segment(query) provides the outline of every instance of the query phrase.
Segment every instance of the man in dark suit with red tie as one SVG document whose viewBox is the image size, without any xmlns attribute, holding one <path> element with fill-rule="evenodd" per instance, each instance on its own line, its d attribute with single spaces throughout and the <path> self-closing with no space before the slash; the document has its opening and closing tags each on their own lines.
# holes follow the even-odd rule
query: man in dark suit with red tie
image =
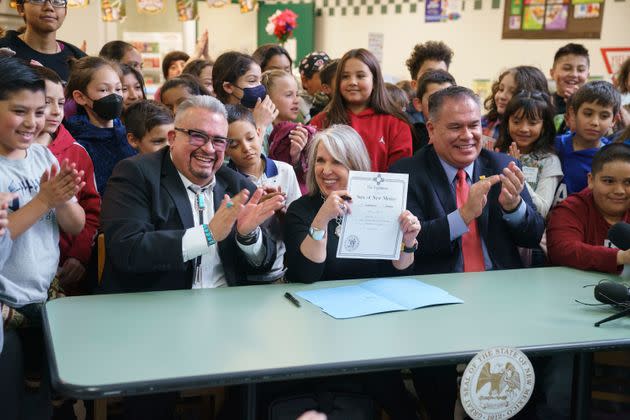
<svg viewBox="0 0 630 420">
<path fill-rule="evenodd" d="M 420 274 L 522 268 L 518 247 L 533 248 L 538 246 L 544 230 L 544 220 L 536 210 L 526 189 L 524 176 L 514 159 L 504 154 L 492 152 L 482 148 L 479 99 L 472 91 L 464 87 L 453 86 L 433 94 L 429 99 L 430 118 L 427 123 L 431 144 L 420 150 L 413 157 L 399 160 L 390 171 L 409 174 L 408 209 L 421 220 L 422 228 L 418 238 L 419 246 L 415 256 L 415 272 Z"/>
<path fill-rule="evenodd" d="M 544 230 L 544 220 L 535 208 L 525 186 L 525 179 L 515 160 L 507 155 L 483 149 L 479 99 L 469 88 L 453 86 L 434 93 L 429 100 L 429 120 L 427 124 L 431 143 L 417 152 L 413 157 L 400 160 L 389 170 L 409 174 L 407 208 L 420 219 L 422 228 L 418 238 L 419 245 L 415 257 L 415 273 L 422 274 L 453 272 L 467 272 L 516 268 L 523 267 L 517 247 L 534 248 L 538 246 Z M 452 419 L 456 388 L 454 367 L 418 369 L 415 384 L 433 419 Z"/>
</svg>

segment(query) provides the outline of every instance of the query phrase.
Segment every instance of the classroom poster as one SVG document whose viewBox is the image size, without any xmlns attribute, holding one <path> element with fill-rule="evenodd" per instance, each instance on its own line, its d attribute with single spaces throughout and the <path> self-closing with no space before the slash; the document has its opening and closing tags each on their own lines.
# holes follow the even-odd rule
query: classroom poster
<svg viewBox="0 0 630 420">
<path fill-rule="evenodd" d="M 562 30 L 566 29 L 567 25 L 568 13 L 568 5 L 556 4 L 548 4 L 547 6 L 545 20 L 545 30 Z"/>
<path fill-rule="evenodd" d="M 521 24 L 522 20 L 520 15 L 515 15 L 517 16 L 510 16 L 509 21 L 509 29 L 512 30 L 517 30 L 521 29 Z"/>
<path fill-rule="evenodd" d="M 426 0 L 425 5 L 425 22 L 429 23 L 434 22 L 440 22 L 446 19 L 444 6 L 442 0 Z"/>
<path fill-rule="evenodd" d="M 600 3 L 590 3 L 588 4 L 576 4 L 574 7 L 574 19 L 581 19 L 598 18 L 600 15 Z"/>
<path fill-rule="evenodd" d="M 545 13 L 545 5 L 528 5 L 524 7 L 522 30 L 542 30 L 544 21 Z"/>
<path fill-rule="evenodd" d="M 368 49 L 376 58 L 380 65 L 383 61 L 384 33 L 368 33 Z"/>
<path fill-rule="evenodd" d="M 510 7 L 510 14 L 513 15 L 521 15 L 523 3 L 523 0 L 511 0 Z"/>
</svg>

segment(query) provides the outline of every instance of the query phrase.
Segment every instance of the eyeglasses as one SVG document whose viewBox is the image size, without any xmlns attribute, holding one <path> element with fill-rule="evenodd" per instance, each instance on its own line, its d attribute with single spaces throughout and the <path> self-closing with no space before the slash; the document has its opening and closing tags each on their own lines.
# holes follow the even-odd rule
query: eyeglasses
<svg viewBox="0 0 630 420">
<path fill-rule="evenodd" d="M 50 2 L 53 7 L 58 8 L 63 8 L 67 6 L 67 0 L 25 0 L 25 1 L 34 5 L 43 5 L 48 1 Z"/>
<path fill-rule="evenodd" d="M 220 151 L 224 151 L 227 145 L 230 140 L 228 138 L 219 136 L 211 136 L 201 131 L 193 129 L 185 129 L 176 127 L 175 130 L 186 134 L 189 136 L 189 144 L 196 147 L 201 147 L 205 145 L 211 141 L 214 149 Z"/>
</svg>

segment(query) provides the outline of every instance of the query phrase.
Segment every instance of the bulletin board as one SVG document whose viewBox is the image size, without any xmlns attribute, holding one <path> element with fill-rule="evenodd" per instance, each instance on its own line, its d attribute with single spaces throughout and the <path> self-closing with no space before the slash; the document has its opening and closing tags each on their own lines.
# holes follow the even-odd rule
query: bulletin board
<svg viewBox="0 0 630 420">
<path fill-rule="evenodd" d="M 502 39 L 596 39 L 600 39 L 604 10 L 605 0 L 505 0 L 503 30 Z"/>
</svg>

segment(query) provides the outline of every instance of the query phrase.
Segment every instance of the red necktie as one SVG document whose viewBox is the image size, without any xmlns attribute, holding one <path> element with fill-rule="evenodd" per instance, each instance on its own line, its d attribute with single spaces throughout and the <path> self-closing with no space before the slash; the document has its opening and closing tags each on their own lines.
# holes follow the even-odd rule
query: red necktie
<svg viewBox="0 0 630 420">
<path fill-rule="evenodd" d="M 478 230 L 476 218 L 468 226 L 469 231 L 462 236 L 462 251 L 464 272 L 476 272 L 485 271 L 485 267 L 481 241 Z M 466 201 L 468 197 L 470 187 L 469 186 L 466 179 L 466 173 L 463 169 L 459 169 L 457 173 L 456 198 L 457 206 L 460 209 Z"/>
</svg>

